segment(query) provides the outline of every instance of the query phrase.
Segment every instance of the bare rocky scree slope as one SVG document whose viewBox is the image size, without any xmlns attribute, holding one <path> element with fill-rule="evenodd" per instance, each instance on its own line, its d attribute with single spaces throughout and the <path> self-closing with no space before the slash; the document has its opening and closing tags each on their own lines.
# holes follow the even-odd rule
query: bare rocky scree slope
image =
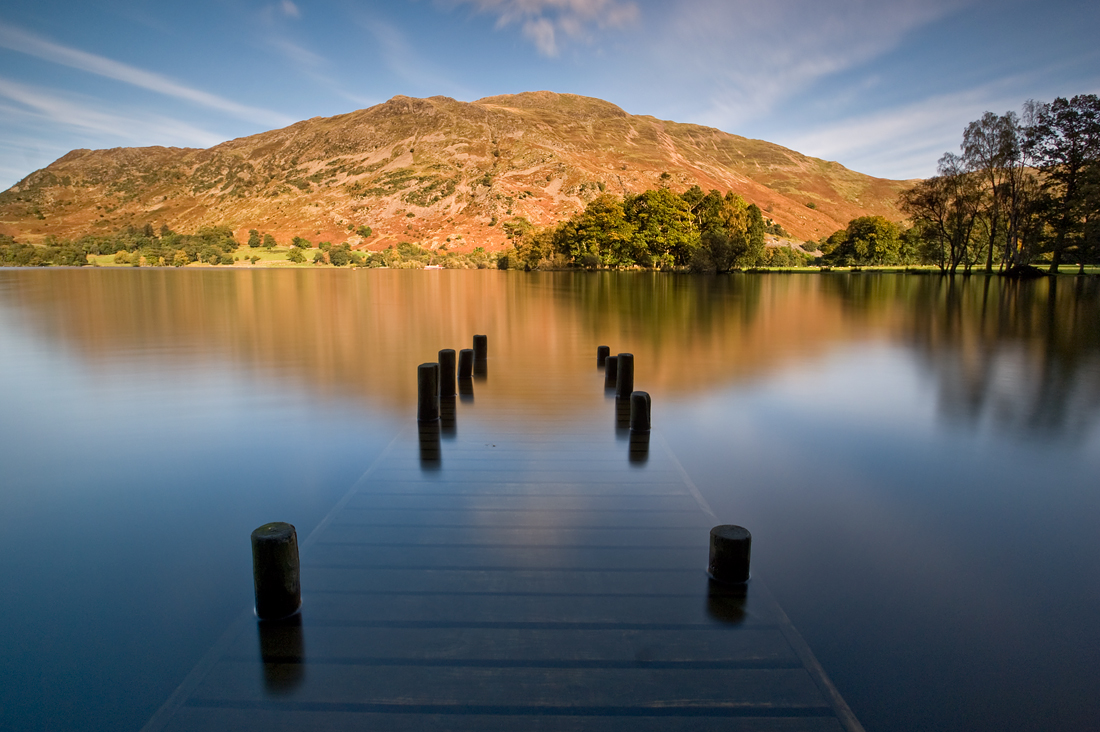
<svg viewBox="0 0 1100 732">
<path fill-rule="evenodd" d="M 316 118 L 204 149 L 151 147 L 72 151 L 0 195 L 0 232 L 33 243 L 51 235 L 64 238 L 151 224 L 189 233 L 205 225 L 229 225 L 243 242 L 251 228 L 274 234 L 282 245 L 295 235 L 380 249 L 403 240 L 464 251 L 479 245 L 493 250 L 507 244 L 502 224 L 521 216 L 538 226 L 551 224 L 578 211 L 602 191 L 621 195 L 666 185 L 679 192 L 692 185 L 739 193 L 799 239 L 816 238 L 842 228 L 854 217 L 877 213 L 899 221 L 897 194 L 912 182 L 878 179 L 762 141 L 747 139 L 711 128 L 630 115 L 609 102 L 575 95 L 535 92 L 460 102 L 444 97 L 417 99 L 399 96 L 375 107 L 329 118 Z M 361 224 L 373 228 L 365 240 L 355 232 Z"/>
</svg>

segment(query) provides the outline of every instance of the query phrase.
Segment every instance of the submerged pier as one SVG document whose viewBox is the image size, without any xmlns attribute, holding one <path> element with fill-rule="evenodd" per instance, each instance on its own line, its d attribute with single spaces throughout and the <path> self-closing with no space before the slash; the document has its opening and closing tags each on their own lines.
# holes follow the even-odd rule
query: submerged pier
<svg viewBox="0 0 1100 732">
<path fill-rule="evenodd" d="M 439 460 L 425 465 L 415 423 L 402 431 L 301 547 L 302 612 L 288 620 L 261 623 L 251 614 L 242 616 L 145 727 L 145 731 L 251 730 L 661 730 L 862 730 L 784 613 L 755 576 L 747 585 L 721 585 L 706 576 L 710 528 L 719 522 L 657 431 L 643 465 L 634 460 L 608 400 L 604 420 L 529 419 L 523 406 L 492 402 L 491 384 L 479 388 L 477 401 L 459 408 L 455 433 L 438 443 Z M 604 399 L 595 373 L 590 386 L 597 399 Z"/>
</svg>

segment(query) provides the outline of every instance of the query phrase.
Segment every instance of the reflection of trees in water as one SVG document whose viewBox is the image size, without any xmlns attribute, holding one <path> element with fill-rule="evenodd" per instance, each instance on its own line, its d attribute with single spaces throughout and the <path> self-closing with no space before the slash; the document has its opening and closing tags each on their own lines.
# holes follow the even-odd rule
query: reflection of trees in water
<svg viewBox="0 0 1100 732">
<path fill-rule="evenodd" d="M 1085 277 L 1023 281 L 991 277 L 897 276 L 871 273 L 822 275 L 822 292 L 840 305 L 847 319 L 900 318 L 899 330 L 939 380 L 939 412 L 948 420 L 974 425 L 983 420 L 991 421 L 995 429 L 1026 433 L 1084 435 L 1100 414 L 1100 279 Z"/>
<path fill-rule="evenodd" d="M 914 279 L 910 332 L 914 344 L 940 379 L 940 411 L 947 419 L 972 425 L 988 419 L 995 429 L 1021 433 L 1083 436 L 1100 414 L 1100 289 L 1097 278 L 1050 279 L 1023 281 L 984 277 L 972 278 L 929 277 Z"/>
<path fill-rule="evenodd" d="M 593 276 L 586 273 L 575 276 L 568 286 L 557 291 L 576 306 L 587 330 L 598 333 L 610 322 L 623 322 L 632 335 L 651 343 L 655 348 L 672 347 L 679 342 L 708 338 L 735 325 L 746 328 L 752 326 L 760 307 L 763 277 L 737 274 L 716 276 L 674 275 L 659 273 L 608 273 Z"/>
</svg>

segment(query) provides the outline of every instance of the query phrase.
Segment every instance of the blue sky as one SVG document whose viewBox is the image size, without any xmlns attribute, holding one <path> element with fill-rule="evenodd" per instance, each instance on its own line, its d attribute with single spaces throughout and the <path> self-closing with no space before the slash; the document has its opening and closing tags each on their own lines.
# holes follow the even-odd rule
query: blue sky
<svg viewBox="0 0 1100 732">
<path fill-rule="evenodd" d="M 75 148 L 157 145 L 203 147 L 317 116 L 329 116 L 377 104 L 397 94 L 420 97 L 444 95 L 469 102 L 485 96 L 543 89 L 601 97 L 632 113 L 710 125 L 735 134 L 765 139 L 875 175 L 902 178 L 931 175 L 942 152 L 957 149 L 963 127 L 986 110 L 1003 113 L 1028 100 L 1100 92 L 1100 2 L 953 0 L 681 0 L 410 0 L 384 3 L 361 0 L 197 0 L 185 3 L 136 0 L 7 2 L 0 2 L 0 189 Z"/>
</svg>

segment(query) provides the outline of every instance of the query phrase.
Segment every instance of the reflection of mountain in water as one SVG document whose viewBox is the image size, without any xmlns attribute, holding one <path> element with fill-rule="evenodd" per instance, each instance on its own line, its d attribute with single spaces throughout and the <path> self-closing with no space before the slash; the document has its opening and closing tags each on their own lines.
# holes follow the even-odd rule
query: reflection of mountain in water
<svg viewBox="0 0 1100 732">
<path fill-rule="evenodd" d="M 1021 283 L 981 277 L 902 276 L 869 274 L 686 276 L 648 273 L 564 273 L 368 271 L 186 270 L 67 270 L 0 272 L 0 306 L 9 311 L 8 319 L 70 346 L 87 362 L 102 368 L 137 355 L 166 372 L 228 362 L 255 375 L 278 378 L 292 387 L 357 400 L 408 415 L 414 409 L 416 364 L 435 359 L 438 349 L 469 347 L 473 333 L 489 333 L 493 392 L 542 413 L 569 413 L 570 396 L 594 374 L 596 345 L 635 353 L 637 387 L 667 395 L 698 393 L 760 376 L 790 364 L 804 362 L 856 338 L 901 340 L 921 354 L 939 384 L 941 414 L 973 425 L 986 419 L 1014 431 L 1083 433 L 1100 411 L 1100 297 L 1095 277 Z"/>
<path fill-rule="evenodd" d="M 1083 436 L 1100 415 L 1100 278 L 1088 277 L 1018 281 L 981 277 L 884 277 L 866 275 L 825 279 L 830 289 L 850 311 L 869 313 L 902 307 L 906 314 L 903 332 L 937 378 L 940 392 L 939 409 L 947 420 L 973 425 L 986 421 L 996 430 L 1020 433 Z"/>
</svg>

